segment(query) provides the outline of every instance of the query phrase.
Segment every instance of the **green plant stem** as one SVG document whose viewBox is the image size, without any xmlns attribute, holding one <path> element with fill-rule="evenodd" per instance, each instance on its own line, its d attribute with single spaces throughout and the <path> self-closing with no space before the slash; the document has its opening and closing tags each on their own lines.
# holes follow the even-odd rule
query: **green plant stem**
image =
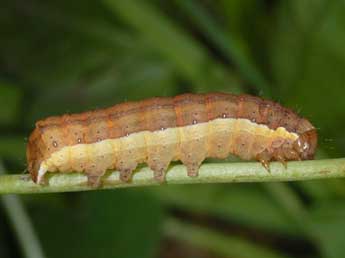
<svg viewBox="0 0 345 258">
<path fill-rule="evenodd" d="M 305 161 L 297 161 L 289 162 L 286 169 L 281 163 L 275 162 L 271 163 L 269 173 L 259 162 L 220 163 L 212 163 L 204 164 L 199 168 L 199 177 L 191 177 L 187 176 L 186 166 L 178 165 L 171 166 L 168 170 L 165 184 L 185 184 L 210 183 L 258 182 L 291 181 L 317 179 L 336 178 L 345 177 L 345 158 L 332 159 Z M 136 170 L 132 180 L 130 183 L 121 182 L 118 171 L 109 171 L 102 179 L 102 186 L 96 188 L 88 185 L 86 175 L 79 173 L 52 173 L 46 175 L 46 185 L 40 185 L 36 184 L 31 181 L 30 175 L 8 175 L 0 176 L 0 193 L 36 193 L 59 192 L 65 192 L 130 187 L 160 185 L 153 178 L 152 170 L 146 167 L 143 167 Z"/>
</svg>

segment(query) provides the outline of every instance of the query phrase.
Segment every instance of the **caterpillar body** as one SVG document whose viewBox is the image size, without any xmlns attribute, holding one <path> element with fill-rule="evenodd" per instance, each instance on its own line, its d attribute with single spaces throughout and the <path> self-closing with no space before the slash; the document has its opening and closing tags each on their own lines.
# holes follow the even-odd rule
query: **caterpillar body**
<svg viewBox="0 0 345 258">
<path fill-rule="evenodd" d="M 186 165 L 189 176 L 197 176 L 199 166 L 206 157 L 225 159 L 230 153 L 246 160 L 258 160 L 267 168 L 271 160 L 279 161 L 312 159 L 317 145 L 317 131 L 307 119 L 299 117 L 295 112 L 274 102 L 250 95 L 237 95 L 222 93 L 210 93 L 208 94 L 185 94 L 172 97 L 158 97 L 136 102 L 121 103 L 109 108 L 80 113 L 49 117 L 36 123 L 36 127 L 29 137 L 27 148 L 28 169 L 34 182 L 43 183 L 45 172 L 68 172 L 73 171 L 84 172 L 88 177 L 88 182 L 92 185 L 99 185 L 101 177 L 107 169 L 117 169 L 120 173 L 120 180 L 130 182 L 132 173 L 139 163 L 146 163 L 154 172 L 154 179 L 164 182 L 166 169 L 172 160 L 181 160 Z"/>
</svg>

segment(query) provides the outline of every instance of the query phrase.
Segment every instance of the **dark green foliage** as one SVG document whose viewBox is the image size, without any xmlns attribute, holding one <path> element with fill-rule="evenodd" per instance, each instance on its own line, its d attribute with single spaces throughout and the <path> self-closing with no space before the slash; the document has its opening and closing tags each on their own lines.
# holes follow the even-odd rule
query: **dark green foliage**
<svg viewBox="0 0 345 258">
<path fill-rule="evenodd" d="M 17 173 L 25 169 L 25 142 L 37 119 L 47 116 L 108 106 L 128 100 L 136 100 L 154 96 L 170 96 L 185 92 L 206 92 L 210 91 L 243 92 L 269 97 L 296 110 L 319 127 L 320 139 L 318 158 L 345 156 L 345 100 L 345 2 L 340 0 L 294 0 L 290 1 L 230 0 L 209 1 L 185 0 L 160 1 L 156 0 L 52 1 L 14 1 L 6 0 L 1 3 L 0 16 L 0 157 L 8 170 Z M 24 199 L 36 231 L 47 257 L 145 257 L 169 256 L 165 226 L 168 217 L 173 216 L 189 224 L 202 224 L 205 229 L 200 230 L 195 241 L 190 236 L 167 235 L 178 241 L 188 240 L 187 249 L 200 249 L 208 257 L 210 251 L 218 257 L 228 257 L 234 238 L 246 239 L 249 245 L 253 242 L 275 252 L 271 257 L 279 256 L 341 258 L 345 250 L 345 236 L 344 211 L 345 185 L 343 179 L 289 184 L 267 184 L 182 186 L 172 187 L 162 186 L 143 191 L 133 189 L 76 194 L 36 195 Z M 6 258 L 15 257 L 22 253 L 11 249 L 20 247 L 0 208 L 0 256 Z M 241 244 L 244 253 L 250 249 L 252 258 L 263 257 L 261 253 Z M 208 230 L 212 231 L 210 243 L 202 248 L 198 239 L 207 239 Z M 223 243 L 226 239 L 212 235 L 218 232 L 229 236 L 229 245 Z M 174 243 L 173 250 L 181 248 L 180 244 Z"/>
<path fill-rule="evenodd" d="M 36 200 L 32 205 L 30 214 L 32 215 L 34 224 L 37 228 L 39 237 L 48 257 L 151 257 L 157 253 L 157 248 L 161 234 L 162 216 L 162 211 L 158 202 L 144 191 L 142 189 L 132 191 L 124 190 L 108 192 L 105 191 L 92 194 L 88 193 L 74 194 L 66 194 L 62 197 L 64 202 L 58 204 L 50 202 L 51 196 L 40 201 Z"/>
</svg>

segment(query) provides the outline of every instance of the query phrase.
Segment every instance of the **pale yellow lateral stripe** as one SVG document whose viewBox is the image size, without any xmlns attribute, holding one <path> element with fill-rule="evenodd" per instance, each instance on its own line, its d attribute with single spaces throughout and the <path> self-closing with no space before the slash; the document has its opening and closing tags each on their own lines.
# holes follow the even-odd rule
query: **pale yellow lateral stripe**
<svg viewBox="0 0 345 258">
<path fill-rule="evenodd" d="M 223 131 L 232 132 L 235 130 L 242 130 L 246 132 L 271 138 L 280 137 L 286 139 L 296 140 L 299 136 L 295 133 L 291 133 L 281 126 L 275 130 L 270 129 L 265 125 L 261 125 L 254 123 L 247 119 L 223 118 L 219 118 L 208 122 L 182 127 L 169 128 L 162 130 L 152 132 L 148 131 L 143 131 L 131 134 L 120 138 L 112 139 L 108 139 L 90 144 L 78 144 L 71 146 L 67 146 L 54 153 L 46 160 L 42 162 L 38 174 L 38 184 L 42 181 L 44 174 L 48 171 L 52 172 L 57 170 L 62 171 L 70 164 L 68 160 L 71 157 L 82 157 L 81 153 L 85 153 L 86 149 L 93 150 L 97 150 L 97 156 L 110 155 L 114 156 L 114 149 L 119 150 L 119 146 L 127 150 L 147 147 L 145 139 L 150 139 L 149 144 L 152 146 L 166 144 L 176 144 L 178 140 L 185 141 L 206 137 L 211 133 L 209 129 L 212 128 L 213 132 Z M 179 133 L 182 136 L 180 138 L 175 136 Z M 160 140 L 164 138 L 163 142 Z"/>
</svg>

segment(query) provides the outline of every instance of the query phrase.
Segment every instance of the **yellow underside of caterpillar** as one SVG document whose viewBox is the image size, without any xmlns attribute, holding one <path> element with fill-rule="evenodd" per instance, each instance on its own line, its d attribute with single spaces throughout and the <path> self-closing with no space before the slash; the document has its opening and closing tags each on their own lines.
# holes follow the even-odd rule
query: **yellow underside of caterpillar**
<svg viewBox="0 0 345 258">
<path fill-rule="evenodd" d="M 52 172 L 56 171 L 63 172 L 77 171 L 97 175 L 101 175 L 108 169 L 114 169 L 132 171 L 140 163 L 147 163 L 154 171 L 165 170 L 172 160 L 180 160 L 190 169 L 197 169 L 200 164 L 206 157 L 225 158 L 231 153 L 245 160 L 255 159 L 257 154 L 274 147 L 275 148 L 287 140 L 294 141 L 299 137 L 296 133 L 290 133 L 282 127 L 273 130 L 264 125 L 257 124 L 246 119 L 225 118 L 221 118 L 202 123 L 181 127 L 169 128 L 162 130 L 152 132 L 148 131 L 137 132 L 121 138 L 103 140 L 92 144 L 78 144 L 64 147 L 58 151 L 52 153 L 49 158 L 41 162 L 38 177 L 38 184 L 42 181 L 45 173 L 48 171 Z"/>
</svg>

